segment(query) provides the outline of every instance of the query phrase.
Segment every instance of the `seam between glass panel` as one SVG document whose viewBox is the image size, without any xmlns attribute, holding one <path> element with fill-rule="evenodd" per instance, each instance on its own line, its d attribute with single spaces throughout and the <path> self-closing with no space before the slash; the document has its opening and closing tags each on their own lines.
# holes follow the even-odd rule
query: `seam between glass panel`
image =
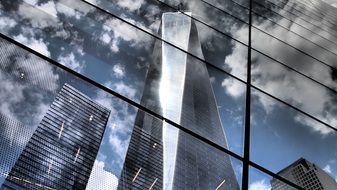
<svg viewBox="0 0 337 190">
<path fill-rule="evenodd" d="M 248 45 L 247 66 L 247 76 L 246 91 L 245 110 L 245 114 L 244 139 L 244 143 L 243 141 L 244 146 L 243 159 L 242 182 L 242 189 L 248 189 L 249 187 L 249 172 L 250 150 L 250 131 L 251 103 L 251 40 L 252 34 L 251 36 L 252 28 L 252 0 L 249 0 L 249 22 L 248 41 Z"/>
</svg>

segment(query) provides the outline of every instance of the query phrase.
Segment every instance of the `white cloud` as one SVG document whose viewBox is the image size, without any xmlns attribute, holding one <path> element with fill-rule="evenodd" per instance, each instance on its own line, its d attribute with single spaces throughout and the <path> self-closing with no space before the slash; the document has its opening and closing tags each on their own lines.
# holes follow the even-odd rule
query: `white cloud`
<svg viewBox="0 0 337 190">
<path fill-rule="evenodd" d="M 336 106 L 333 94 L 325 88 L 318 84 L 292 71 L 288 70 L 283 66 L 267 58 L 260 54 L 252 51 L 252 59 L 254 62 L 252 66 L 252 84 L 274 96 L 327 123 L 332 126 L 337 126 Z M 255 48 L 262 51 L 267 54 L 284 63 L 329 86 L 335 86 L 336 82 L 332 81 L 331 70 L 319 64 L 312 59 L 297 52 L 290 47 L 274 39 L 269 39 L 267 44 L 262 42 L 266 41 L 266 35 L 260 32 L 253 32 L 252 43 Z M 255 23 L 261 29 L 275 35 L 281 36 L 289 43 L 295 46 L 308 48 L 316 46 L 309 46 L 298 38 L 294 38 L 290 33 L 286 33 L 282 30 L 266 21 L 267 22 Z M 316 122 L 312 119 L 296 113 L 294 120 L 308 126 L 322 135 L 326 135 L 333 131 L 327 127 Z M 262 104 L 268 113 L 273 110 L 277 100 L 271 100 L 262 96 L 257 93 Z M 295 30 L 295 24 L 290 26 L 290 30 Z M 323 44 L 323 41 L 315 41 L 319 44 Z M 321 40 L 322 38 L 315 38 L 315 40 Z M 282 19 L 277 22 L 283 22 Z"/>
<path fill-rule="evenodd" d="M 60 13 L 62 13 L 67 16 L 70 17 L 76 16 L 76 11 L 74 9 L 64 5 L 64 3 L 63 5 L 61 0 L 60 2 L 56 4 L 56 10 Z"/>
<path fill-rule="evenodd" d="M 135 11 L 139 9 L 144 3 L 144 0 L 118 0 L 117 4 L 122 7 L 128 9 L 130 11 Z"/>
<path fill-rule="evenodd" d="M 327 90 L 319 85 L 303 77 L 294 72 L 287 70 L 277 63 L 275 63 L 262 57 L 256 56 L 255 58 L 258 60 L 259 64 L 255 64 L 252 70 L 253 85 L 254 85 L 275 96 L 308 113 L 333 126 L 337 126 L 337 120 L 333 113 L 326 109 L 326 105 L 333 105 L 333 98 Z M 310 127 L 323 135 L 326 135 L 333 131 L 327 127 L 316 122 L 309 117 L 298 114 L 294 116 L 294 120 Z M 262 104 L 267 112 L 268 113 L 273 110 L 273 106 L 276 104 L 276 100 L 272 100 L 266 97 L 260 96 L 260 93 L 257 93 Z"/>
<path fill-rule="evenodd" d="M 65 0 L 60 0 L 57 2 L 63 5 L 61 6 L 69 7 L 74 10 L 75 10 L 76 18 L 78 19 L 80 15 L 85 15 L 96 10 L 97 9 L 83 2 L 80 3 L 80 2 Z M 69 13 L 71 14 L 70 11 Z"/>
<path fill-rule="evenodd" d="M 323 169 L 324 171 L 330 174 L 332 174 L 332 171 L 330 165 L 326 165 Z"/>
<path fill-rule="evenodd" d="M 249 185 L 249 190 L 270 190 L 271 188 L 270 184 L 269 184 L 263 179 L 264 180 L 256 181 L 254 182 Z"/>
<path fill-rule="evenodd" d="M 99 91 L 95 100 L 97 102 L 103 105 L 111 110 L 110 117 L 107 125 L 107 129 L 108 133 L 105 136 L 103 140 L 109 144 L 110 148 L 108 153 L 102 152 L 101 155 L 106 156 L 113 155 L 114 164 L 118 164 L 117 168 L 123 165 L 127 150 L 132 131 L 134 125 L 136 114 L 135 116 L 136 111 L 130 111 L 130 107 L 132 109 L 127 103 L 121 100 L 114 98 L 110 95 L 106 94 L 105 92 Z M 105 86 L 113 86 L 112 84 L 108 84 Z"/>
<path fill-rule="evenodd" d="M 117 78 L 123 78 L 125 75 L 125 67 L 120 64 L 115 64 L 113 67 L 113 75 Z"/>
<path fill-rule="evenodd" d="M 57 12 L 55 8 L 55 4 L 51 1 L 50 2 L 43 4 L 39 6 L 35 6 L 27 4 L 26 3 L 20 4 L 18 11 L 18 15 L 19 15 L 24 18 L 29 20 L 31 24 L 34 28 L 43 28 L 51 26 L 54 27 L 58 25 L 58 23 Z"/>
<path fill-rule="evenodd" d="M 56 18 L 57 17 L 57 13 L 54 2 L 53 1 L 49 1 L 45 3 L 40 5 L 36 6 L 36 8 L 47 13 Z"/>
<path fill-rule="evenodd" d="M 86 190 L 116 190 L 118 186 L 118 178 L 113 174 L 105 170 L 104 169 L 105 163 L 101 161 L 95 160 L 93 168 L 87 185 Z"/>
<path fill-rule="evenodd" d="M 13 19 L 8 17 L 2 16 L 0 16 L 0 29 L 3 33 L 7 33 L 8 31 L 9 30 L 17 25 L 17 22 Z"/>
<path fill-rule="evenodd" d="M 123 95 L 131 99 L 134 99 L 136 94 L 136 89 L 133 88 L 127 85 L 123 82 L 119 82 L 117 83 L 116 83 L 112 85 L 112 89 L 116 90 L 116 91 L 122 95 Z"/>
<path fill-rule="evenodd" d="M 300 122 L 298 123 L 305 124 L 307 126 L 311 127 L 314 131 L 318 132 L 324 136 L 334 132 L 334 130 L 329 128 L 322 124 L 314 120 L 309 118 L 306 116 L 300 115 L 296 115 L 295 117 L 295 121 Z"/>
<path fill-rule="evenodd" d="M 221 84 L 224 88 L 227 94 L 228 94 L 234 97 L 235 98 L 237 98 L 241 96 L 245 93 L 245 85 L 241 82 L 235 79 L 231 78 L 227 78 L 223 80 Z"/>
<path fill-rule="evenodd" d="M 247 73 L 247 56 L 248 54 L 247 47 L 241 44 L 237 43 L 235 43 L 233 50 L 233 52 L 227 56 L 226 55 L 225 62 L 225 67 L 229 67 L 230 69 L 230 73 L 245 81 L 246 81 Z"/>
<path fill-rule="evenodd" d="M 115 44 L 119 44 L 119 39 L 121 39 L 125 41 L 130 42 L 132 46 L 137 47 L 147 48 L 149 47 L 149 43 L 148 43 L 151 39 L 151 37 L 147 34 L 142 31 L 139 30 L 126 23 L 116 19 L 110 19 L 106 21 L 104 27 L 103 25 L 103 30 L 113 32 L 114 36 L 113 40 Z"/>
<path fill-rule="evenodd" d="M 64 56 L 60 55 L 58 58 L 58 62 L 59 62 L 64 65 L 80 73 L 83 71 L 84 67 L 84 65 L 80 63 L 80 62 L 76 60 L 74 53 L 69 53 L 71 54 L 68 54 Z"/>
<path fill-rule="evenodd" d="M 111 40 L 111 38 L 109 34 L 108 33 L 104 33 L 101 37 L 101 39 L 104 43 L 108 44 Z"/>
<path fill-rule="evenodd" d="M 50 57 L 50 52 L 48 50 L 47 44 L 42 41 L 44 40 L 40 39 L 30 38 L 25 36 L 21 34 L 17 35 L 19 36 L 14 36 L 14 40 L 15 40 L 23 44 L 40 53 L 48 57 Z"/>
<path fill-rule="evenodd" d="M 121 158 L 125 157 L 129 143 L 129 139 L 123 140 L 116 134 L 110 134 L 109 138 L 109 142 L 112 147 L 110 147 L 114 150 L 113 151 L 117 153 L 120 157 Z"/>
</svg>

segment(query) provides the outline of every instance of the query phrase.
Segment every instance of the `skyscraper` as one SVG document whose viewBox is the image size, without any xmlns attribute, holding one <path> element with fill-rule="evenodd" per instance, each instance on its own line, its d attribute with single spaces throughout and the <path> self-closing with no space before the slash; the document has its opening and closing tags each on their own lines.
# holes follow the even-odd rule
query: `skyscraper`
<svg viewBox="0 0 337 190">
<path fill-rule="evenodd" d="M 0 138 L 3 140 L 0 144 L 0 158 L 1 162 L 0 171 L 0 187 L 3 182 L 23 150 L 25 146 L 32 134 L 30 128 L 17 121 L 11 119 L 0 113 Z"/>
<path fill-rule="evenodd" d="M 85 189 L 105 128 L 109 115 L 109 110 L 98 104 L 93 101 L 88 97 L 69 85 L 65 84 L 55 99 L 13 167 L 1 189 Z"/>
<path fill-rule="evenodd" d="M 279 172 L 277 173 L 281 176 L 299 185 L 305 189 L 312 190 L 331 190 L 337 188 L 337 184 L 335 180 L 328 174 L 322 169 L 318 166 L 310 162 L 303 158 L 300 159 L 291 164 Z M 276 179 L 271 180 L 272 190 L 279 190 L 287 189 L 292 188 L 284 183 Z M 291 189 L 296 189 L 295 187 Z"/>
<path fill-rule="evenodd" d="M 191 136 L 173 127 L 162 121 L 153 119 L 140 110 L 137 115 L 127 154 L 118 189 L 169 189 L 240 189 L 237 181 L 229 157 L 222 153 L 218 152 Z M 185 53 L 161 41 L 157 41 L 154 47 L 153 60 L 148 71 L 145 86 L 141 103 L 156 112 L 207 138 L 213 139 L 222 146 L 227 147 L 226 138 L 221 123 L 207 69 L 204 63 L 192 58 Z M 203 58 L 196 25 L 190 18 L 183 14 L 178 13 L 163 13 L 160 31 L 163 39 L 187 51 L 192 52 Z"/>
</svg>

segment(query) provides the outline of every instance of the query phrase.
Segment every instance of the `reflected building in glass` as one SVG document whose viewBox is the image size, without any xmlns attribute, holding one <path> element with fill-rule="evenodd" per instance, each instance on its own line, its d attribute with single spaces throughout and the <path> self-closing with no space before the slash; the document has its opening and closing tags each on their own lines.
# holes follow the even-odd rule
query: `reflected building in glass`
<svg viewBox="0 0 337 190">
<path fill-rule="evenodd" d="M 21 123 L 10 118 L 5 116 L 4 114 L 0 113 L 0 137 L 1 141 L 0 146 L 0 158 L 1 162 L 0 171 L 0 187 L 6 178 L 11 169 L 22 152 L 26 144 L 34 131 L 30 127 L 26 126 Z"/>
<path fill-rule="evenodd" d="M 305 189 L 326 190 L 333 189 L 337 189 L 337 182 L 331 176 L 318 166 L 310 162 L 303 158 L 299 159 L 279 172 L 277 174 L 299 185 Z M 279 190 L 290 189 L 288 185 L 274 178 L 271 182 L 272 190 Z M 295 189 L 297 188 L 290 188 Z"/>
<path fill-rule="evenodd" d="M 135 126 L 131 138 L 120 180 L 119 181 L 118 189 L 164 189 L 168 190 L 175 189 L 240 189 L 229 157 L 224 153 L 214 151 L 210 146 L 203 143 L 190 135 L 182 132 L 163 121 L 154 120 L 140 110 L 136 116 Z M 206 138 L 211 139 L 220 145 L 227 148 L 226 137 L 220 119 L 209 75 L 205 63 L 197 61 L 182 51 L 162 41 L 157 41 L 154 46 L 153 60 L 148 71 L 141 104 L 198 134 Z M 159 33 L 165 41 L 173 44 L 186 51 L 196 54 L 201 58 L 203 57 L 196 24 L 187 16 L 181 13 L 170 13 L 163 14 Z"/>
<path fill-rule="evenodd" d="M 95 102 L 85 95 L 66 83 L 58 94 L 30 139 L 8 175 L 1 189 L 85 189 L 90 174 L 93 166 L 104 131 L 106 126 L 110 111 Z M 15 137 L 20 139 L 20 136 Z"/>
</svg>

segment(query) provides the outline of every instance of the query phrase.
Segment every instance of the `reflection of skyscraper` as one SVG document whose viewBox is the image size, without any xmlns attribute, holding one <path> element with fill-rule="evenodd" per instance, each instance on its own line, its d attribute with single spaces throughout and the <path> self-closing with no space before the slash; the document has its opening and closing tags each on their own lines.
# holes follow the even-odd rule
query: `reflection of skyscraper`
<svg viewBox="0 0 337 190">
<path fill-rule="evenodd" d="M 21 154 L 5 181 L 2 188 L 15 189 L 85 189 L 101 140 L 109 115 L 109 110 L 99 105 L 66 83 L 59 93 Z"/>
<path fill-rule="evenodd" d="M 0 187 L 11 169 L 20 155 L 32 134 L 33 130 L 19 122 L 11 119 L 0 113 L 0 137 L 1 141 L 0 146 L 0 159 L 1 163 L 0 168 Z"/>
<path fill-rule="evenodd" d="M 301 158 L 290 165 L 279 172 L 277 174 L 297 184 L 305 189 L 328 190 L 337 189 L 337 185 L 336 181 L 323 170 L 316 165 L 302 158 Z M 275 190 L 291 189 L 292 188 L 276 179 L 271 180 L 272 189 Z"/>
<path fill-rule="evenodd" d="M 223 153 L 218 152 L 187 134 L 159 120 L 155 120 L 139 110 L 137 115 L 134 129 L 127 154 L 118 189 L 217 189 L 239 189 L 239 187 L 229 157 Z M 205 64 L 189 56 L 183 52 L 161 41 L 157 41 L 154 47 L 154 60 L 149 69 L 141 103 L 152 110 L 223 146 L 227 147 L 225 136 L 221 123 L 207 69 Z M 162 24 L 160 30 L 163 39 L 172 43 L 189 52 L 203 58 L 196 25 L 190 18 L 180 13 L 164 13 L 162 17 Z"/>
</svg>

